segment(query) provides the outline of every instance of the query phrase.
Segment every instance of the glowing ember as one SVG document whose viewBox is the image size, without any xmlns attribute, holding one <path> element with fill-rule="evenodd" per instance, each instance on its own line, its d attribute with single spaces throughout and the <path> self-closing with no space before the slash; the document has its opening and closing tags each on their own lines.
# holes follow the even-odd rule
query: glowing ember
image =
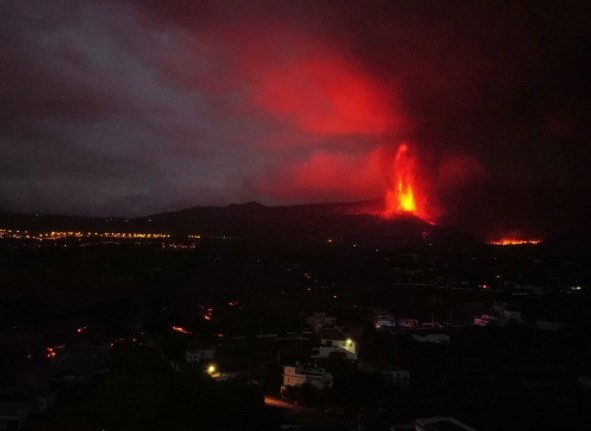
<svg viewBox="0 0 591 431">
<path fill-rule="evenodd" d="M 172 330 L 183 334 L 191 334 L 191 332 L 181 327 L 177 326 L 171 326 Z"/>
<path fill-rule="evenodd" d="M 58 345 L 60 346 L 50 347 L 46 347 L 45 351 L 46 355 L 47 358 L 52 359 L 56 357 L 57 355 L 57 351 L 62 349 L 65 348 L 65 345 Z"/>
<path fill-rule="evenodd" d="M 528 239 L 508 238 L 502 238 L 498 240 L 490 241 L 489 244 L 494 245 L 504 246 L 517 245 L 534 245 L 539 244 L 543 241 L 539 239 Z"/>
<path fill-rule="evenodd" d="M 387 192 L 385 198 L 385 209 L 382 216 L 389 218 L 404 214 L 413 215 L 431 223 L 432 222 L 421 204 L 424 200 L 420 198 L 416 177 L 415 160 L 407 144 L 404 143 L 399 146 L 395 157 L 393 179 Z"/>
</svg>

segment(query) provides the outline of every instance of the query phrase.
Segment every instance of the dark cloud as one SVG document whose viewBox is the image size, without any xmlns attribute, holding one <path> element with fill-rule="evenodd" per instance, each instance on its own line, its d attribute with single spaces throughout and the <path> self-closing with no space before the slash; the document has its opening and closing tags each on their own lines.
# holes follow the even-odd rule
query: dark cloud
<svg viewBox="0 0 591 431">
<path fill-rule="evenodd" d="M 0 120 L 0 205 L 7 210 L 133 215 L 199 205 L 257 200 L 272 204 L 381 197 L 388 184 L 394 151 L 403 140 L 417 148 L 422 180 L 434 206 L 441 207 L 446 221 L 485 226 L 497 219 L 522 221 L 548 203 L 565 208 L 551 217 L 565 216 L 577 202 L 573 197 L 591 183 L 587 137 L 589 85 L 584 62 L 589 45 L 589 7 L 586 2 L 421 1 L 417 2 L 365 1 L 199 1 L 22 1 L 12 0 L 0 4 Z"/>
</svg>

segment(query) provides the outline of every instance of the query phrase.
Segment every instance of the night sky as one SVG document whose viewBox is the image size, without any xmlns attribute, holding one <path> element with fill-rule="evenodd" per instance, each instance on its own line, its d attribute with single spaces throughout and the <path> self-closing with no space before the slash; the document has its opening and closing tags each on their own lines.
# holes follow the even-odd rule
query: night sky
<svg viewBox="0 0 591 431">
<path fill-rule="evenodd" d="M 6 0 L 0 3 L 0 211 L 134 216 L 200 205 L 219 205 L 256 200 L 269 205 L 373 199 L 383 197 L 391 174 L 393 155 L 402 141 L 414 148 L 421 185 L 442 222 L 525 230 L 578 222 L 588 218 L 591 150 L 586 133 L 590 118 L 589 72 L 584 66 L 591 48 L 591 7 L 589 2 L 415 1 L 90 1 Z"/>
</svg>

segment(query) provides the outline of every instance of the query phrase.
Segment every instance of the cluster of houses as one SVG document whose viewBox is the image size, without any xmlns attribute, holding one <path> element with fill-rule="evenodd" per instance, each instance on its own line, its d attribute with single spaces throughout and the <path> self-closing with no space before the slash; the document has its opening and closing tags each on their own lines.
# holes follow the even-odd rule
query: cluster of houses
<svg viewBox="0 0 591 431">
<path fill-rule="evenodd" d="M 63 346 L 45 348 L 44 354 L 45 358 L 41 360 L 31 357 L 25 365 L 14 371 L 13 381 L 0 388 L 0 430 L 19 430 L 31 416 L 44 413 L 53 407 L 57 400 L 61 389 L 89 381 L 96 376 L 110 372 L 111 368 L 111 358 L 107 348 L 98 346 L 67 348 Z"/>
<path fill-rule="evenodd" d="M 410 375 L 409 371 L 396 367 L 391 364 L 370 364 L 359 361 L 360 343 L 363 333 L 363 326 L 354 323 L 337 326 L 337 318 L 322 312 L 316 312 L 306 318 L 306 324 L 310 330 L 299 334 L 289 336 L 276 334 L 260 335 L 254 338 L 267 338 L 271 341 L 300 340 L 308 342 L 314 340 L 306 360 L 302 363 L 281 363 L 283 371 L 282 392 L 287 388 L 308 387 L 324 390 L 332 388 L 334 377 L 324 364 L 326 360 L 342 360 L 355 364 L 359 372 L 377 374 L 384 384 L 392 387 L 407 388 L 410 384 Z M 190 344 L 184 352 L 184 364 L 169 360 L 171 367 L 178 371 L 197 369 L 201 370 L 217 380 L 231 380 L 238 377 L 245 377 L 244 373 L 227 371 L 224 366 L 219 367 L 220 359 L 223 354 L 224 345 L 220 346 Z M 411 319 L 407 319 L 401 323 L 417 327 L 418 321 Z M 229 337 L 223 342 L 242 341 L 246 337 L 236 337 L 235 341 Z"/>
<path fill-rule="evenodd" d="M 325 312 L 315 312 L 305 318 L 308 331 L 283 334 L 261 334 L 253 337 L 257 339 L 267 339 L 272 342 L 280 342 L 297 339 L 307 343 L 312 343 L 310 350 L 304 349 L 306 356 L 298 361 L 290 360 L 282 362 L 279 354 L 275 364 L 282 367 L 282 391 L 286 388 L 311 387 L 321 390 L 332 389 L 335 378 L 331 372 L 331 360 L 339 359 L 353 364 L 360 373 L 370 373 L 379 377 L 383 384 L 402 389 L 410 387 L 410 375 L 409 371 L 387 363 L 379 364 L 367 363 L 360 357 L 361 345 L 367 325 L 351 323 L 345 324 L 337 324 L 337 318 Z M 411 340 L 418 344 L 429 344 L 435 346 L 448 347 L 451 342 L 450 334 L 432 321 L 422 322 L 415 318 L 401 317 L 381 309 L 371 309 L 366 322 L 379 334 L 407 334 Z M 184 351 L 184 364 L 170 361 L 172 367 L 178 371 L 198 369 L 221 381 L 248 377 L 246 367 L 240 372 L 227 370 L 223 358 L 223 350 L 234 342 L 244 342 L 248 337 L 224 337 L 222 345 L 190 344 Z M 511 308 L 506 304 L 500 303 L 494 306 L 490 314 L 484 314 L 476 318 L 472 324 L 484 326 L 509 322 L 522 322 L 521 312 Z"/>
<path fill-rule="evenodd" d="M 410 386 L 410 372 L 393 364 L 381 364 L 367 363 L 360 356 L 364 325 L 354 324 L 337 324 L 337 318 L 324 312 L 315 312 L 304 320 L 310 330 L 288 336 L 284 334 L 262 334 L 254 338 L 268 337 L 270 341 L 287 340 L 297 338 L 313 344 L 306 359 L 286 363 L 277 358 L 277 363 L 282 369 L 281 393 L 290 392 L 292 388 L 302 388 L 307 387 L 322 391 L 329 390 L 334 387 L 336 377 L 331 371 L 332 360 L 338 359 L 352 363 L 359 372 L 378 376 L 381 382 L 386 386 L 403 390 Z M 371 325 L 377 333 L 406 333 L 416 343 L 447 347 L 451 342 L 450 335 L 431 322 L 421 323 L 417 318 L 401 318 L 382 310 L 373 310 L 370 316 Z M 184 351 L 184 368 L 189 369 L 201 369 L 212 377 L 221 380 L 230 380 L 237 377 L 244 377 L 244 374 L 217 369 L 220 346 L 192 345 Z M 473 324 L 479 326 L 497 325 L 502 326 L 512 323 L 523 323 L 522 312 L 504 303 L 495 303 L 488 314 L 482 314 L 475 318 Z M 439 426 L 460 426 L 451 419 L 436 418 Z M 432 422 L 425 420 L 422 429 L 437 429 Z M 552 324 L 545 327 L 543 322 L 536 322 L 540 328 L 553 329 Z M 247 337 L 235 337 L 243 340 Z"/>
<path fill-rule="evenodd" d="M 525 324 L 522 311 L 516 309 L 503 302 L 493 304 L 489 313 L 483 313 L 474 317 L 473 325 L 485 327 L 492 326 L 503 327 L 512 324 L 517 324 L 521 325 Z M 547 331 L 555 331 L 566 328 L 566 323 L 559 321 L 542 320 L 538 319 L 528 323 L 534 328 Z"/>
<path fill-rule="evenodd" d="M 475 317 L 473 322 L 477 326 L 504 326 L 513 323 L 523 323 L 523 319 L 521 311 L 510 308 L 507 303 L 495 303 L 492 307 L 491 313 L 482 314 Z"/>
<path fill-rule="evenodd" d="M 430 418 L 419 418 L 414 421 L 414 425 L 415 431 L 455 431 L 476 431 L 475 429 L 456 419 L 452 417 L 434 417 Z"/>
<path fill-rule="evenodd" d="M 375 314 L 374 320 L 375 330 L 388 330 L 396 328 L 403 329 L 412 329 L 420 327 L 419 320 L 412 318 L 397 318 L 392 314 L 379 312 Z"/>
<path fill-rule="evenodd" d="M 307 318 L 307 325 L 314 330 L 319 341 L 318 345 L 312 349 L 309 364 L 284 365 L 283 370 L 282 394 L 288 388 L 309 386 L 320 390 L 331 389 L 333 385 L 333 375 L 324 368 L 318 366 L 319 360 L 330 358 L 341 358 L 356 363 L 359 371 L 367 373 L 374 373 L 380 376 L 384 383 L 401 388 L 407 388 L 410 384 L 410 372 L 390 365 L 380 365 L 358 362 L 360 346 L 359 339 L 362 333 L 362 329 L 354 324 L 340 326 L 335 325 L 337 320 L 334 316 L 330 316 L 323 312 L 316 312 Z"/>
</svg>

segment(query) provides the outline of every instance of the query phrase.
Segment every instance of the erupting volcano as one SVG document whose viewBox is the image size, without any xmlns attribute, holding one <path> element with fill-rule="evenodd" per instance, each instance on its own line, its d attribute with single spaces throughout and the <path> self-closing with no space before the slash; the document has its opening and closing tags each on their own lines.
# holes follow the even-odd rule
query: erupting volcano
<svg viewBox="0 0 591 431">
<path fill-rule="evenodd" d="M 430 223 L 434 223 L 424 207 L 425 200 L 419 187 L 416 176 L 416 164 L 415 159 L 407 143 L 402 143 L 398 149 L 394 160 L 393 175 L 385 197 L 385 207 L 382 215 L 387 218 L 391 218 L 401 215 L 412 215 Z"/>
</svg>

